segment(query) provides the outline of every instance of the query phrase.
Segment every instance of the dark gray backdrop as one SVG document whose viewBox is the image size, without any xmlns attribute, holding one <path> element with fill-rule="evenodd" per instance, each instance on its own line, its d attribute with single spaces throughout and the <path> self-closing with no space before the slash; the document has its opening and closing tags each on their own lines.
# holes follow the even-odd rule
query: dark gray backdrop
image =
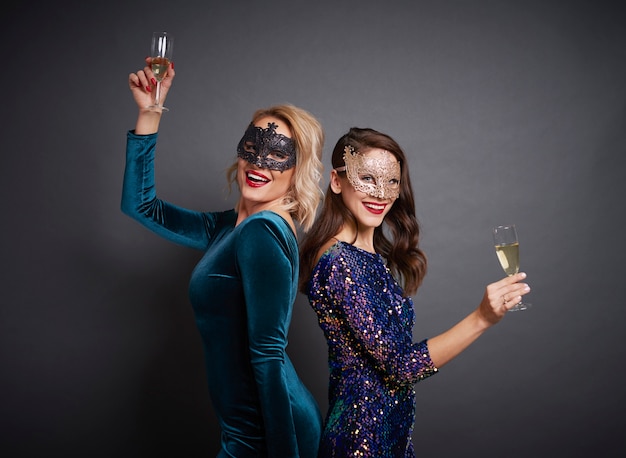
<svg viewBox="0 0 626 458">
<path fill-rule="evenodd" d="M 31 2 L 2 8 L 1 124 L 2 266 L 0 298 L 0 454 L 12 457 L 60 456 L 81 457 L 213 456 L 218 448 L 218 430 L 206 391 L 201 348 L 186 293 L 188 275 L 201 254 L 164 242 L 123 215 L 119 208 L 126 130 L 133 128 L 136 112 L 127 84 L 127 74 L 143 66 L 152 30 L 165 29 L 175 34 L 176 80 L 161 127 L 157 163 L 159 196 L 181 205 L 204 210 L 227 209 L 235 201 L 224 192 L 224 170 L 234 158 L 234 148 L 255 109 L 288 101 L 316 114 L 326 128 L 325 165 L 335 140 L 351 126 L 372 127 L 393 135 L 408 152 L 430 271 L 416 298 L 416 340 L 444 331 L 476 306 L 487 284 L 502 277 L 491 243 L 491 225 L 516 222 L 522 243 L 522 264 L 532 288 L 533 310 L 510 315 L 435 377 L 417 385 L 416 447 L 423 456 L 539 457 L 621 456 L 625 449 L 624 246 L 622 242 L 626 125 L 626 15 L 619 1 L 315 1 L 156 1 L 144 2 Z M 300 373 L 325 412 L 327 371 L 324 340 L 304 296 L 298 298 L 288 349 Z"/>
</svg>

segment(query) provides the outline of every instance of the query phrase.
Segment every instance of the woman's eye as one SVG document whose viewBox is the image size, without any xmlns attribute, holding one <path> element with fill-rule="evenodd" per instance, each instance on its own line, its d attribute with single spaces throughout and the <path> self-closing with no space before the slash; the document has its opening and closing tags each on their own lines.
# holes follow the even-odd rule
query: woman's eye
<svg viewBox="0 0 626 458">
<path fill-rule="evenodd" d="M 359 178 L 362 182 L 369 183 L 374 183 L 375 181 L 374 177 L 373 177 L 369 175 L 360 175 Z"/>
<path fill-rule="evenodd" d="M 251 142 L 245 142 L 243 146 L 245 151 L 250 153 L 254 153 L 255 151 L 255 143 Z"/>
<path fill-rule="evenodd" d="M 389 183 L 390 185 L 395 187 L 399 186 L 400 180 L 398 179 L 391 179 Z"/>
<path fill-rule="evenodd" d="M 270 158 L 274 160 L 279 162 L 283 162 L 287 160 L 288 156 L 284 153 L 279 151 L 273 151 L 267 156 Z"/>
</svg>

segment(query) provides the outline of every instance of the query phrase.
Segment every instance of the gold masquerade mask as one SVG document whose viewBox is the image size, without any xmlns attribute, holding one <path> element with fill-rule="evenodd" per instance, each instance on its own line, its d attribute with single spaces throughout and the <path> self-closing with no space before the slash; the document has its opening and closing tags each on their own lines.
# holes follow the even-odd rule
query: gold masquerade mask
<svg viewBox="0 0 626 458">
<path fill-rule="evenodd" d="M 400 163 L 393 154 L 386 150 L 382 150 L 384 155 L 375 157 L 365 156 L 354 150 L 352 146 L 349 145 L 344 148 L 344 153 L 343 157 L 345 165 L 334 169 L 338 172 L 346 171 L 348 180 L 355 190 L 362 192 L 370 196 L 383 199 L 387 198 L 394 200 L 399 197 L 400 189 L 401 168 Z"/>
</svg>

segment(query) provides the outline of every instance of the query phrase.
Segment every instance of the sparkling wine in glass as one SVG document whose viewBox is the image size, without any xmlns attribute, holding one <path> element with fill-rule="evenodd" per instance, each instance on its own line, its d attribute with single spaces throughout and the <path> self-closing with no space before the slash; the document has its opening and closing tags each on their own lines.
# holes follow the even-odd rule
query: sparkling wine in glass
<svg viewBox="0 0 626 458">
<path fill-rule="evenodd" d="M 169 32 L 154 32 L 152 37 L 151 50 L 151 68 L 157 82 L 155 99 L 154 104 L 147 108 L 156 111 L 169 111 L 169 109 L 163 106 L 160 99 L 161 91 L 161 83 L 166 74 L 171 62 L 173 54 L 173 46 L 174 42 L 173 37 Z"/>
<path fill-rule="evenodd" d="M 519 243 L 515 225 L 502 225 L 493 228 L 493 239 L 498 260 L 506 275 L 510 276 L 519 272 Z M 532 304 L 520 302 L 508 310 L 510 311 L 519 311 L 528 309 Z"/>
</svg>

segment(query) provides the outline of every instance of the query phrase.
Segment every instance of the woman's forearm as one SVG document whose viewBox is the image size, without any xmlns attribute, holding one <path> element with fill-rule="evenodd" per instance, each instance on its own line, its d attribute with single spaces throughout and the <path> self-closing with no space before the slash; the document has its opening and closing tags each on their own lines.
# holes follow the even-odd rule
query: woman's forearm
<svg viewBox="0 0 626 458">
<path fill-rule="evenodd" d="M 467 348 L 490 327 L 493 325 L 480 317 L 479 311 L 474 311 L 450 329 L 432 338 L 428 339 L 428 346 L 431 359 L 436 367 L 440 368 L 452 360 Z"/>
</svg>

